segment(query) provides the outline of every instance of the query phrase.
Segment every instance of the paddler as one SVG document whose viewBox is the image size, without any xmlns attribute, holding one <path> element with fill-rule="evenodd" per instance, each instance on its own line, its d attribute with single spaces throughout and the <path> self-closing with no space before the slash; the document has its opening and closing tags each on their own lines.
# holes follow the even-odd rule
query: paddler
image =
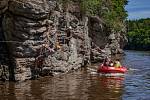
<svg viewBox="0 0 150 100">
<path fill-rule="evenodd" d="M 114 62 L 114 67 L 117 68 L 121 67 L 122 66 L 119 59 L 115 59 L 117 60 Z"/>
</svg>

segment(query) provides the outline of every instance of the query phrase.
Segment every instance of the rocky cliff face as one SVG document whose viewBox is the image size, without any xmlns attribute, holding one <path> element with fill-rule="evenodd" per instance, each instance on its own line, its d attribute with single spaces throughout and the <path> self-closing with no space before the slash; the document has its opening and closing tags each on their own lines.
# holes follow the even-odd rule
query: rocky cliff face
<svg viewBox="0 0 150 100">
<path fill-rule="evenodd" d="M 7 10 L 8 6 L 8 0 L 1 0 L 0 3 L 0 42 L 1 40 L 0 45 L 0 80 L 8 80 L 9 78 L 9 67 L 8 69 L 9 62 L 8 64 L 9 60 L 9 57 L 7 47 L 5 41 L 4 43 L 5 40 L 3 32 L 2 23 L 3 19 L 3 15 L 6 10 Z"/>
<path fill-rule="evenodd" d="M 73 69 L 76 69 L 89 63 L 90 63 L 90 59 L 95 60 L 93 61 L 102 59 L 108 54 L 114 54 L 120 52 L 120 45 L 121 41 L 120 37 L 125 38 L 119 33 L 115 33 L 108 31 L 104 24 L 99 18 L 93 17 L 89 18 L 81 14 L 79 3 L 78 1 L 71 2 L 67 4 L 60 3 L 56 0 L 1 0 L 0 4 L 1 24 L 2 22 L 1 29 L 2 29 L 1 34 L 5 36 L 5 40 L 7 44 L 9 57 L 13 62 L 8 68 L 10 76 L 10 79 L 19 80 L 24 80 L 32 78 L 35 78 L 39 76 L 52 74 L 54 72 L 67 72 Z"/>
</svg>

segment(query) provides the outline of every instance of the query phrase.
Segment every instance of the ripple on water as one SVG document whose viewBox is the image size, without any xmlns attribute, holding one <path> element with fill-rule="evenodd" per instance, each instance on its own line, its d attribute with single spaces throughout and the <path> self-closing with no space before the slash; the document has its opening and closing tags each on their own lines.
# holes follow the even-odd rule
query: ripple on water
<svg viewBox="0 0 150 100">
<path fill-rule="evenodd" d="M 93 66 L 89 67 L 94 69 L 81 69 L 75 72 L 70 73 L 61 75 L 56 75 L 56 77 L 45 77 L 38 80 L 29 80 L 25 82 L 19 83 L 11 83 L 13 82 L 2 84 L 4 83 L 0 83 L 0 100 L 150 100 L 150 71 L 149 67 L 150 55 L 149 55 L 144 52 L 137 52 L 127 51 L 125 56 L 123 58 L 122 63 L 130 69 L 137 69 L 135 70 L 129 70 L 125 75 L 119 76 L 120 75 L 114 76 L 100 75 L 96 73 L 96 67 L 91 67 Z"/>
</svg>

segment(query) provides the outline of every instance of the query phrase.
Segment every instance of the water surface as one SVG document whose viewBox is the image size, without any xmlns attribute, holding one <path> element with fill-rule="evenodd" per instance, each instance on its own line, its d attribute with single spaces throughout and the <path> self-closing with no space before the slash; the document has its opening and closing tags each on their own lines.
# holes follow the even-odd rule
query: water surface
<svg viewBox="0 0 150 100">
<path fill-rule="evenodd" d="M 29 80 L 25 82 L 19 83 L 12 83 L 14 82 L 6 83 L 0 83 L 0 100 L 150 100 L 150 52 L 125 51 L 126 55 L 121 57 L 123 65 L 127 66 L 130 70 L 127 74 L 119 76 L 102 76 L 96 73 L 95 70 L 95 66 L 92 66 L 93 69 L 86 68 L 75 71 L 74 72 L 62 75 L 58 75 L 55 77 L 47 77 L 36 80 Z"/>
</svg>

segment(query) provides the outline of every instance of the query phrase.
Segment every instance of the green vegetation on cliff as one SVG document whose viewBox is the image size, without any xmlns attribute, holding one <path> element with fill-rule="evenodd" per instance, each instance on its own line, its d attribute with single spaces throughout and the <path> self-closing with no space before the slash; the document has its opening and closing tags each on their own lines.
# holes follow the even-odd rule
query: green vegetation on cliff
<svg viewBox="0 0 150 100">
<path fill-rule="evenodd" d="M 128 23 L 128 39 L 129 41 L 127 46 L 125 47 L 128 49 L 143 50 L 150 50 L 150 18 L 147 18 L 147 19 L 131 20 L 130 20 L 126 23 Z"/>
<path fill-rule="evenodd" d="M 127 3 L 127 0 L 64 0 L 60 0 L 61 2 L 63 1 L 64 4 L 66 4 L 66 2 L 75 1 L 80 2 L 80 6 L 81 6 L 82 13 L 86 14 L 88 16 L 99 16 L 106 24 L 108 28 L 109 26 L 111 30 L 112 29 L 116 31 L 118 31 L 122 30 L 122 27 L 123 29 L 125 24 L 124 22 L 127 16 L 127 13 L 124 8 Z"/>
<path fill-rule="evenodd" d="M 116 31 L 120 31 L 124 26 L 124 20 L 126 19 L 127 15 L 126 11 L 125 11 L 124 7 L 127 3 L 127 0 L 106 0 L 108 1 L 100 0 L 81 0 L 82 2 L 82 7 L 86 13 L 86 14 L 91 15 L 97 15 L 105 21 L 106 25 L 112 29 L 114 29 Z"/>
</svg>

